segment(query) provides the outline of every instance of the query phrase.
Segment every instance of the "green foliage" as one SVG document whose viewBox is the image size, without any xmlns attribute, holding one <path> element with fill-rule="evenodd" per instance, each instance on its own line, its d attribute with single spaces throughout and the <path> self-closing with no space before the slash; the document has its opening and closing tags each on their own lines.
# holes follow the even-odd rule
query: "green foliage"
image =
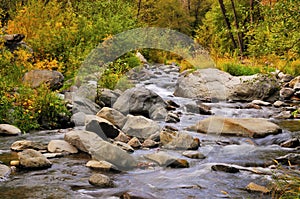
<svg viewBox="0 0 300 199">
<path fill-rule="evenodd" d="M 104 88 L 115 89 L 118 83 L 119 89 L 123 90 L 127 89 L 129 85 L 131 84 L 127 83 L 126 78 L 124 78 L 124 74 L 129 71 L 129 70 L 138 66 L 140 66 L 141 63 L 137 57 L 132 53 L 126 53 L 128 54 L 124 55 L 112 63 L 108 64 L 98 83 L 99 88 Z"/>
<path fill-rule="evenodd" d="M 232 62 L 230 63 L 226 63 L 221 66 L 224 71 L 229 73 L 234 76 L 251 75 L 256 74 L 261 72 L 259 67 L 251 67 L 236 63 Z"/>
</svg>

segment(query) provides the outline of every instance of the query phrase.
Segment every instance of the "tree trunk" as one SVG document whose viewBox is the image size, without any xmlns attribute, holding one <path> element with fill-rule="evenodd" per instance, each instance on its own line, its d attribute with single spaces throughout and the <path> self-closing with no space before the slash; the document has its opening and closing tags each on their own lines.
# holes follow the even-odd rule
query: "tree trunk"
<svg viewBox="0 0 300 199">
<path fill-rule="evenodd" d="M 233 10 L 235 23 L 235 26 L 238 32 L 238 40 L 240 55 L 243 55 L 244 50 L 243 47 L 243 39 L 241 33 L 239 31 L 239 25 L 236 11 L 234 2 L 235 1 L 231 0 L 231 5 Z"/>
<path fill-rule="evenodd" d="M 141 7 L 141 1 L 143 0 L 138 0 L 138 6 L 137 19 L 139 18 Z"/>
<path fill-rule="evenodd" d="M 218 0 L 223 16 L 228 30 L 229 35 L 232 41 L 233 46 L 236 50 L 237 46 L 237 45 L 233 35 L 232 32 L 231 26 L 228 18 L 226 15 L 226 10 L 223 0 Z"/>
<path fill-rule="evenodd" d="M 252 15 L 254 15 L 253 11 L 254 13 L 254 0 L 250 0 L 250 24 L 253 25 L 254 20 L 254 16 Z"/>
</svg>

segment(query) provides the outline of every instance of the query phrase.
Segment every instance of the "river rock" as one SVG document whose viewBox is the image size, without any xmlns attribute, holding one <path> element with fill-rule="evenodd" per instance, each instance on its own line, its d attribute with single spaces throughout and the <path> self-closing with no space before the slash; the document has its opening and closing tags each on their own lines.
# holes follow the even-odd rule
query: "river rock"
<svg viewBox="0 0 300 199">
<path fill-rule="evenodd" d="M 138 138 L 134 137 L 127 143 L 127 144 L 134 148 L 140 148 L 142 145 L 139 140 Z"/>
<path fill-rule="evenodd" d="M 32 149 L 27 149 L 23 151 L 18 153 L 19 161 L 20 161 L 20 165 L 26 168 L 34 169 L 45 168 L 51 167 L 52 163 L 41 153 Z"/>
<path fill-rule="evenodd" d="M 199 140 L 194 138 L 190 135 L 187 133 L 183 132 L 179 132 L 173 131 L 174 132 L 166 131 L 162 131 L 160 134 L 160 140 L 161 144 L 164 148 L 171 149 L 190 149 L 197 150 L 199 146 Z"/>
<path fill-rule="evenodd" d="M 70 154 L 78 153 L 77 147 L 76 149 L 75 147 L 71 145 L 67 142 L 63 140 L 51 140 L 48 145 L 48 147 L 47 147 L 49 152 L 54 153 L 72 153 Z"/>
<path fill-rule="evenodd" d="M 262 106 L 270 106 L 271 104 L 272 103 L 260 100 L 253 100 L 251 103 Z"/>
<path fill-rule="evenodd" d="M 50 89 L 55 90 L 56 90 L 63 86 L 64 77 L 61 73 L 57 71 L 43 70 L 33 70 L 26 73 L 25 74 L 23 78 L 23 82 L 26 84 L 29 84 L 32 88 L 36 88 L 45 83 L 46 84 L 48 85 Z"/>
<path fill-rule="evenodd" d="M 86 167 L 87 167 L 98 170 L 107 171 L 118 171 L 118 169 L 112 164 L 106 161 L 102 160 L 102 161 L 91 160 L 87 162 Z"/>
<path fill-rule="evenodd" d="M 186 110 L 188 112 L 207 115 L 212 115 L 211 108 L 208 106 L 202 103 L 198 103 L 192 102 L 194 103 L 185 104 Z"/>
<path fill-rule="evenodd" d="M 290 81 L 288 85 L 290 88 L 294 88 L 294 86 L 298 83 L 300 83 L 300 76 L 298 76 L 296 77 Z"/>
<path fill-rule="evenodd" d="M 170 123 L 176 123 L 180 122 L 180 120 L 179 115 L 175 113 L 169 112 L 167 115 L 166 119 L 165 117 L 165 122 Z"/>
<path fill-rule="evenodd" d="M 216 164 L 218 165 L 214 165 L 210 168 L 214 171 L 220 171 L 228 173 L 235 173 L 239 172 L 239 169 L 235 167 L 223 164 Z"/>
<path fill-rule="evenodd" d="M 97 104 L 101 104 L 103 103 L 105 107 L 112 107 L 113 105 L 117 100 L 117 99 L 120 95 L 120 93 L 106 88 L 102 88 L 100 89 L 99 89 L 97 93 L 96 100 Z M 101 103 L 98 102 L 103 102 Z"/>
<path fill-rule="evenodd" d="M 274 118 L 279 119 L 289 119 L 293 118 L 293 116 L 291 112 L 292 111 L 281 111 L 278 115 L 274 116 Z"/>
<path fill-rule="evenodd" d="M 126 115 L 130 113 L 134 115 L 142 115 L 152 119 L 163 119 L 165 118 L 167 114 L 167 110 L 164 108 L 168 105 L 167 104 L 161 97 L 154 92 L 144 87 L 137 87 L 126 90 L 121 96 L 120 96 L 114 104 L 113 107 L 115 109 Z M 161 110 L 157 112 L 156 110 Z"/>
<path fill-rule="evenodd" d="M 261 109 L 263 108 L 259 105 L 252 103 L 247 103 L 244 108 L 249 109 Z"/>
<path fill-rule="evenodd" d="M 290 82 L 294 77 L 291 75 L 282 73 L 281 71 L 278 75 L 279 78 L 281 82 Z"/>
<path fill-rule="evenodd" d="M 183 159 L 179 159 L 176 157 L 168 154 L 168 153 L 161 151 L 157 153 L 144 155 L 144 157 L 150 160 L 155 162 L 156 163 L 160 166 L 164 167 L 181 168 L 187 168 L 189 167 L 189 163 L 185 160 Z"/>
<path fill-rule="evenodd" d="M 75 126 L 84 126 L 85 124 L 86 114 L 82 112 L 78 112 L 74 114 L 71 116 L 71 122 L 74 123 Z"/>
<path fill-rule="evenodd" d="M 298 138 L 292 138 L 294 139 L 290 139 L 280 144 L 281 147 L 294 148 L 298 147 L 299 145 L 300 147 L 300 142 Z"/>
<path fill-rule="evenodd" d="M 292 97 L 295 91 L 293 90 L 295 89 L 289 88 L 282 88 L 280 91 L 280 97 L 283 99 L 288 99 Z"/>
<path fill-rule="evenodd" d="M 250 183 L 246 186 L 246 190 L 251 191 L 264 193 L 265 194 L 270 193 L 270 190 L 263 186 L 256 184 L 252 182 Z"/>
<path fill-rule="evenodd" d="M 88 179 L 90 180 L 88 180 L 90 184 L 96 186 L 100 188 L 110 188 L 114 187 L 114 183 L 113 182 L 108 176 L 101 174 L 94 174 Z"/>
<path fill-rule="evenodd" d="M 73 106 L 73 110 L 72 108 L 73 114 L 80 112 L 82 112 L 88 115 L 95 115 L 100 109 L 100 107 L 95 103 L 92 100 L 78 96 L 75 95 L 72 100 Z"/>
<path fill-rule="evenodd" d="M 229 118 L 214 116 L 203 120 L 199 122 L 194 126 L 187 128 L 190 130 L 194 130 L 201 133 L 211 134 L 230 135 L 249 137 L 264 137 L 271 134 L 277 134 L 281 132 L 281 130 L 279 126 L 273 123 L 261 118 Z"/>
<path fill-rule="evenodd" d="M 154 148 L 158 146 L 159 144 L 160 143 L 150 139 L 147 139 L 143 142 L 142 147 L 145 148 Z"/>
<path fill-rule="evenodd" d="M 107 107 L 103 107 L 97 114 L 97 116 L 105 119 L 112 123 L 114 125 L 121 129 L 124 125 L 126 123 L 126 119 L 127 119 L 122 113 L 112 108 Z"/>
<path fill-rule="evenodd" d="M 204 159 L 207 157 L 201 153 L 197 151 L 185 151 L 181 154 L 184 156 L 192 159 Z"/>
<path fill-rule="evenodd" d="M 80 130 L 74 130 L 65 134 L 65 140 L 71 144 L 75 146 L 82 151 L 88 152 L 92 157 L 95 160 L 99 161 L 104 160 L 114 165 L 121 170 L 129 170 L 135 168 L 137 164 L 136 160 L 129 154 L 123 150 L 116 146 L 103 140 L 96 134 L 92 132 Z"/>
<path fill-rule="evenodd" d="M 140 139 L 146 139 L 152 135 L 160 131 L 160 125 L 154 121 L 142 116 L 133 116 L 129 115 L 128 117 L 127 115 L 127 120 L 123 128 L 122 127 L 122 131 L 126 133 L 127 135 L 139 138 Z"/>
<path fill-rule="evenodd" d="M 48 149 L 47 148 L 47 145 L 43 144 L 28 140 L 19 140 L 21 141 L 17 141 L 12 144 L 10 148 L 12 149 L 10 150 L 17 151 L 21 151 L 27 149 L 44 150 Z"/>
<path fill-rule="evenodd" d="M 6 124 L 0 124 L 0 135 L 17 135 L 21 134 L 21 130 L 18 128 L 12 125 Z"/>
<path fill-rule="evenodd" d="M 284 102 L 278 100 L 273 103 L 274 107 L 278 108 L 284 105 Z"/>
<path fill-rule="evenodd" d="M 121 149 L 130 153 L 133 153 L 134 151 L 134 150 L 129 144 L 122 142 L 118 141 L 114 141 L 113 144 L 116 146 L 121 148 Z"/>
<path fill-rule="evenodd" d="M 112 124 L 112 123 L 105 119 L 97 116 L 92 115 L 88 115 L 87 117 L 86 115 L 86 129 L 87 131 L 91 131 L 97 133 L 102 139 L 106 139 L 105 137 L 114 139 L 115 138 L 119 135 L 120 131 L 117 127 Z M 98 122 L 98 126 L 97 124 Z"/>
<path fill-rule="evenodd" d="M 10 175 L 11 171 L 10 167 L 7 166 L 3 164 L 0 164 L 0 182 L 6 178 Z"/>
<path fill-rule="evenodd" d="M 125 133 L 121 131 L 118 136 L 113 140 L 123 142 L 125 143 L 128 143 L 130 139 L 130 137 L 125 134 Z"/>
</svg>

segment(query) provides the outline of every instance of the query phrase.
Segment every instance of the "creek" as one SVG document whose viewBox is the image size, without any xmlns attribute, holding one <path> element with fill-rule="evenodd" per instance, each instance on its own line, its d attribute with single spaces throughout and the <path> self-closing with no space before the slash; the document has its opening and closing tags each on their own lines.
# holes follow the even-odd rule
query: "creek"
<svg viewBox="0 0 300 199">
<path fill-rule="evenodd" d="M 201 147 L 197 150 L 205 155 L 206 159 L 189 159 L 181 155 L 182 151 L 166 150 L 171 154 L 189 161 L 191 167 L 180 169 L 157 167 L 139 168 L 131 171 L 118 173 L 102 172 L 111 177 L 116 184 L 116 188 L 98 188 L 89 184 L 88 179 L 92 174 L 99 172 L 88 168 L 84 165 L 91 158 L 86 154 L 82 153 L 51 159 L 53 165 L 49 169 L 33 171 L 16 170 L 5 180 L 0 183 L 0 199 L 11 198 L 19 199 L 30 198 L 117 198 L 124 193 L 128 193 L 135 198 L 193 199 L 200 198 L 271 198 L 271 194 L 263 195 L 258 192 L 249 192 L 244 188 L 251 182 L 266 186 L 270 184 L 271 175 L 256 174 L 245 170 L 235 173 L 229 173 L 211 170 L 211 166 L 220 163 L 233 164 L 246 167 L 267 167 L 274 164 L 273 159 L 289 153 L 295 149 L 281 148 L 279 144 L 291 138 L 300 136 L 300 129 L 299 120 L 276 120 L 271 118 L 281 110 L 270 106 L 259 109 L 246 109 L 244 103 L 213 102 L 204 104 L 211 107 L 211 111 L 216 115 L 241 118 L 250 117 L 267 118 L 276 123 L 283 129 L 282 133 L 261 138 L 249 138 L 214 135 L 188 132 L 201 140 Z M 179 73 L 177 66 L 156 65 L 144 68 L 142 77 L 135 80 L 136 86 L 143 86 L 155 92 L 165 100 L 172 100 L 181 106 L 176 111 L 181 113 L 180 122 L 175 124 L 171 124 L 160 121 L 161 126 L 170 125 L 184 131 L 184 128 L 193 125 L 198 121 L 210 116 L 187 112 L 185 105 L 193 102 L 195 100 L 172 96 Z M 54 139 L 63 139 L 64 135 L 70 129 L 42 131 L 25 134 L 17 137 L 1 137 L 0 148 L 0 161 L 8 165 L 10 161 L 17 158 L 16 153 L 9 150 L 11 144 L 16 141 L 25 139 L 40 142 L 45 144 Z M 132 155 L 143 162 L 142 155 L 165 149 L 154 148 L 147 150 L 136 150 Z"/>
</svg>

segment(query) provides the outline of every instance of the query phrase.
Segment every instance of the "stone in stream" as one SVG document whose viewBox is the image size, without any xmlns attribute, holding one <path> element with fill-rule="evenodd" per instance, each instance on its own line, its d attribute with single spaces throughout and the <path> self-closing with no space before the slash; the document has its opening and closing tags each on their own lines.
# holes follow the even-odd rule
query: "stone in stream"
<svg viewBox="0 0 300 199">
<path fill-rule="evenodd" d="M 189 165 L 188 161 L 184 160 L 185 159 L 180 159 L 174 156 L 168 154 L 168 153 L 161 151 L 157 153 L 144 155 L 144 157 L 150 160 L 155 162 L 160 166 L 164 167 L 181 168 L 188 168 L 189 166 Z"/>
<path fill-rule="evenodd" d="M 101 88 L 103 89 L 99 89 L 96 96 L 96 100 L 94 100 L 98 103 L 96 104 L 102 104 L 102 102 L 105 107 L 112 107 L 114 103 L 115 103 L 117 99 L 120 95 L 120 93 L 106 88 Z"/>
<path fill-rule="evenodd" d="M 298 138 L 292 138 L 294 139 L 290 139 L 280 144 L 281 147 L 294 148 L 298 147 L 299 145 L 300 147 L 300 142 Z"/>
<path fill-rule="evenodd" d="M 214 165 L 210 168 L 214 171 L 220 171 L 228 173 L 236 173 L 240 171 L 238 168 L 231 166 L 223 164 L 216 164 L 218 165 Z"/>
<path fill-rule="evenodd" d="M 170 131 L 162 131 L 160 134 L 160 141 L 162 146 L 167 149 L 188 149 L 197 150 L 200 144 L 198 138 L 194 138 L 190 135 L 189 134 L 184 132 Z"/>
<path fill-rule="evenodd" d="M 286 100 L 287 99 L 291 98 L 293 95 L 295 91 L 293 90 L 295 89 L 289 88 L 282 88 L 280 91 L 280 96 L 281 98 Z"/>
<path fill-rule="evenodd" d="M 153 141 L 155 140 L 147 139 L 142 143 L 142 147 L 145 148 L 153 148 L 158 147 L 159 143 L 160 142 Z"/>
<path fill-rule="evenodd" d="M 165 117 L 165 122 L 168 123 L 176 123 L 180 122 L 180 120 L 179 115 L 175 113 L 169 112 L 166 118 Z"/>
<path fill-rule="evenodd" d="M 3 164 L 0 164 L 0 182 L 4 180 L 10 175 L 11 171 L 10 167 L 7 166 Z"/>
<path fill-rule="evenodd" d="M 114 125 L 121 129 L 124 125 L 126 122 L 127 118 L 120 112 L 112 108 L 104 107 L 97 113 L 97 116 L 105 119 L 112 123 Z"/>
<path fill-rule="evenodd" d="M 43 144 L 28 140 L 20 140 L 15 142 L 10 146 L 11 150 L 16 151 L 21 151 L 27 149 L 44 150 L 48 149 L 47 148 L 47 145 Z"/>
<path fill-rule="evenodd" d="M 121 131 L 117 137 L 113 139 L 116 141 L 125 142 L 123 143 L 128 143 L 130 139 L 130 137 L 125 134 L 125 133 Z"/>
<path fill-rule="evenodd" d="M 185 151 L 181 154 L 184 156 L 192 159 L 204 159 L 207 157 L 201 153 L 197 151 Z"/>
<path fill-rule="evenodd" d="M 273 96 L 276 92 L 279 85 L 275 77 L 270 77 L 262 75 L 242 76 L 237 77 L 233 76 L 228 73 L 216 69 L 210 68 L 205 69 L 200 69 L 189 74 L 183 75 L 178 79 L 176 85 L 174 93 L 175 96 L 190 98 L 195 98 L 206 99 L 215 100 L 213 99 L 222 100 L 251 101 L 256 99 L 265 100 Z"/>
<path fill-rule="evenodd" d="M 118 171 L 117 167 L 112 164 L 108 162 L 103 160 L 104 161 L 101 161 L 91 160 L 87 162 L 86 167 L 88 167 L 96 170 L 109 171 Z"/>
<path fill-rule="evenodd" d="M 130 153 L 133 153 L 134 151 L 134 150 L 129 144 L 118 141 L 114 141 L 113 144 L 114 145 L 121 148 L 121 149 Z"/>
<path fill-rule="evenodd" d="M 137 161 L 129 154 L 123 150 L 116 146 L 110 143 L 103 140 L 96 134 L 92 132 L 80 130 L 74 130 L 65 134 L 65 140 L 79 149 L 90 154 L 94 160 L 98 160 L 99 161 L 104 160 L 114 165 L 120 170 L 129 170 L 135 168 L 137 165 Z"/>
<path fill-rule="evenodd" d="M 282 131 L 279 126 L 265 119 L 259 118 L 229 118 L 217 116 L 212 116 L 214 117 L 207 118 L 199 122 L 195 125 L 187 128 L 189 130 L 193 130 L 202 133 L 211 134 L 228 135 L 248 137 L 264 137 L 271 134 L 277 134 Z"/>
<path fill-rule="evenodd" d="M 145 117 L 141 116 L 136 116 L 128 115 L 127 118 L 127 120 L 123 128 L 122 127 L 122 131 L 126 133 L 127 135 L 136 137 L 140 139 L 146 139 L 152 135 L 160 131 L 161 128 L 160 125 L 156 122 Z"/>
<path fill-rule="evenodd" d="M 290 88 L 294 88 L 294 86 L 298 83 L 300 83 L 300 76 L 298 76 L 296 77 L 290 81 L 288 85 L 289 85 Z"/>
<path fill-rule="evenodd" d="M 71 145 L 67 142 L 63 140 L 51 140 L 48 145 L 48 147 L 47 147 L 49 152 L 54 153 L 72 153 L 70 154 L 78 153 L 78 149 Z"/>
<path fill-rule="evenodd" d="M 197 103 L 193 102 L 185 105 L 187 113 L 188 112 L 200 114 L 207 115 L 212 115 L 213 113 L 211 111 L 211 107 L 208 106 L 202 103 L 198 102 Z"/>
<path fill-rule="evenodd" d="M 249 191 L 260 192 L 266 194 L 270 193 L 270 190 L 263 186 L 256 184 L 252 182 L 250 183 L 246 186 L 246 190 Z"/>
<path fill-rule="evenodd" d="M 71 98 L 73 98 L 72 100 L 73 108 L 72 110 L 73 114 L 80 112 L 82 112 L 88 115 L 95 115 L 100 109 L 100 107 L 95 103 L 91 100 L 80 96 L 76 96 L 76 95 Z"/>
<path fill-rule="evenodd" d="M 167 103 L 158 95 L 154 92 L 144 87 L 136 87 L 127 90 L 120 96 L 114 104 L 113 107 L 115 109 L 126 115 L 130 113 L 130 114 L 137 115 L 142 115 L 152 119 L 163 119 L 165 118 L 167 114 L 167 110 L 165 109 L 167 105 Z"/>
<path fill-rule="evenodd" d="M 244 108 L 249 109 L 261 109 L 263 108 L 259 105 L 253 103 L 250 103 L 246 104 Z"/>
<path fill-rule="evenodd" d="M 138 138 L 134 137 L 127 143 L 127 144 L 134 148 L 140 148 L 142 145 L 139 140 Z"/>
<path fill-rule="evenodd" d="M 111 138 L 113 139 L 117 137 L 119 135 L 120 131 L 117 127 L 112 124 L 112 123 L 105 119 L 97 116 L 91 115 L 87 115 L 86 118 L 86 130 L 89 131 L 94 132 L 98 135 L 103 139 Z"/>
<path fill-rule="evenodd" d="M 17 135 L 21 134 L 21 130 L 18 128 L 12 125 L 6 124 L 0 124 L 0 135 Z"/>
<path fill-rule="evenodd" d="M 20 162 L 20 165 L 26 168 L 33 169 L 47 168 L 52 166 L 52 163 L 41 153 L 35 150 L 31 149 L 27 149 L 23 151 L 18 153 L 18 157 Z"/>
<path fill-rule="evenodd" d="M 278 108 L 279 107 L 283 106 L 284 104 L 284 102 L 278 100 L 273 103 L 274 107 Z"/>
<path fill-rule="evenodd" d="M 71 122 L 73 122 L 75 126 L 84 126 L 85 124 L 86 114 L 82 112 L 78 112 L 74 114 L 71 116 Z"/>
<path fill-rule="evenodd" d="M 113 182 L 108 176 L 101 174 L 94 174 L 88 179 L 90 180 L 88 180 L 90 184 L 96 186 L 100 188 L 111 188 L 115 186 Z"/>
<path fill-rule="evenodd" d="M 269 106 L 272 104 L 270 102 L 266 102 L 261 100 L 253 100 L 251 103 L 262 106 Z"/>
<path fill-rule="evenodd" d="M 293 118 L 292 112 L 290 111 L 281 111 L 279 114 L 274 116 L 274 118 L 279 119 L 289 119 Z"/>
</svg>

